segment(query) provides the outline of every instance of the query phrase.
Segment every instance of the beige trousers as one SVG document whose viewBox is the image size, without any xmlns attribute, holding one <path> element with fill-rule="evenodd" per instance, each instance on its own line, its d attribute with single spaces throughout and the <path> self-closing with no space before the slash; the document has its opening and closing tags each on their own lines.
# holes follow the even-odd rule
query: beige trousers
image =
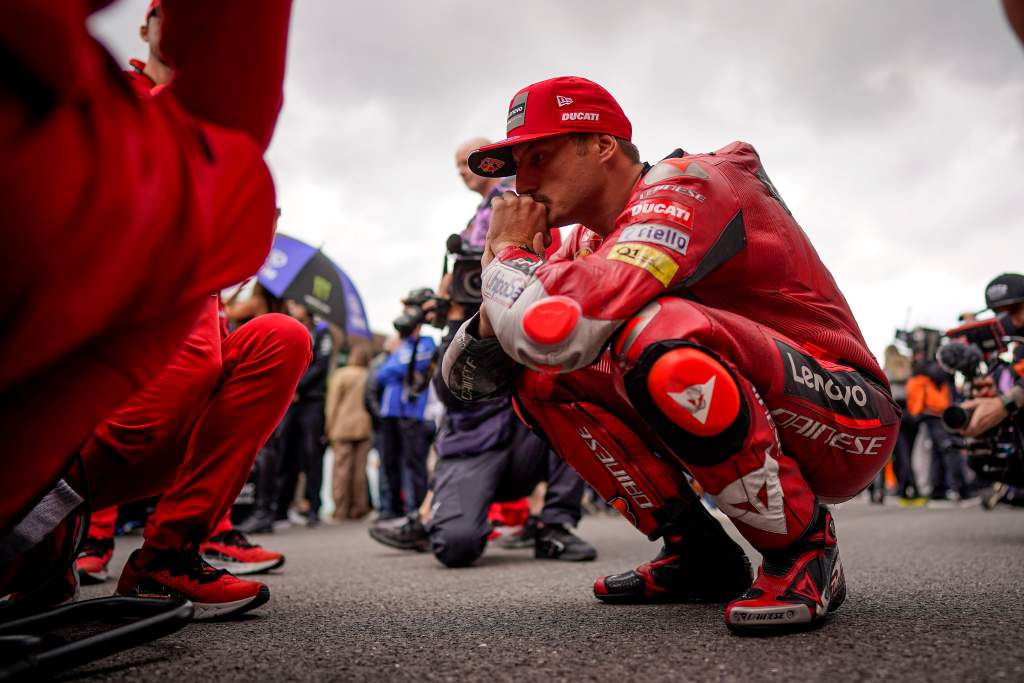
<svg viewBox="0 0 1024 683">
<path fill-rule="evenodd" d="M 360 519 L 370 512 L 366 471 L 368 453 L 371 446 L 371 439 L 357 441 L 345 440 L 332 440 L 332 448 L 334 455 L 334 461 L 332 493 L 335 505 L 334 518 L 339 520 L 348 519 Z"/>
</svg>

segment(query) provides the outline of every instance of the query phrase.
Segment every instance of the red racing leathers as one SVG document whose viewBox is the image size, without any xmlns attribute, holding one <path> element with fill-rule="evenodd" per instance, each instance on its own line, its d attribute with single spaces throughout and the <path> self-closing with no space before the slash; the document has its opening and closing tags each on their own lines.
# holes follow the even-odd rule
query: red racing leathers
<svg viewBox="0 0 1024 683">
<path fill-rule="evenodd" d="M 177 549 L 233 528 L 229 509 L 253 463 L 257 451 L 282 417 L 309 360 L 308 335 L 300 323 L 283 315 L 268 315 L 242 333 L 264 328 L 256 343 L 247 345 L 246 356 L 237 359 L 254 366 L 239 390 L 235 363 L 224 368 L 222 347 L 228 334 L 217 294 L 211 296 L 184 343 L 158 375 L 100 424 L 81 450 L 85 471 L 97 493 L 105 489 L 107 499 L 121 503 L 145 496 L 138 489 L 156 490 L 164 494 L 146 526 L 146 543 L 157 548 Z M 91 517 L 88 535 L 95 540 L 113 539 L 117 506 L 97 510 Z M 160 88 L 144 71 L 145 64 L 135 59 L 125 74 L 138 96 L 148 97 Z M 243 412 L 233 410 L 233 405 L 257 393 L 263 398 Z M 192 433 L 200 429 L 212 435 L 206 439 L 191 439 Z M 225 407 L 232 412 L 232 425 L 222 423 Z M 145 485 L 124 474 L 130 471 L 137 476 L 144 471 Z M 209 410 L 214 401 L 223 405 L 218 412 Z M 98 478 L 96 469 L 110 474 Z"/>
<path fill-rule="evenodd" d="M 648 170 L 637 184 L 607 240 L 581 227 L 547 263 L 524 249 L 506 248 L 483 272 L 484 307 L 504 353 L 529 369 L 517 376 L 517 396 L 526 416 L 593 486 L 652 538 L 669 518 L 676 491 L 684 485 L 681 464 L 702 484 L 756 548 L 781 548 L 799 537 L 813 517 L 816 496 L 826 501 L 846 500 L 861 491 L 890 455 L 898 426 L 898 410 L 841 292 L 763 170 L 755 150 L 747 143 L 734 143 L 710 155 L 674 155 Z M 497 352 L 475 337 L 475 321 L 469 321 L 451 346 L 442 371 L 453 393 L 467 400 L 500 389 L 507 370 Z M 658 360 L 673 349 L 694 348 L 719 375 L 689 381 L 658 368 Z M 723 429 L 704 431 L 705 422 L 718 410 L 732 411 Z"/>
<path fill-rule="evenodd" d="M 219 302 L 216 296 L 210 298 L 187 339 L 160 373 L 101 423 L 82 449 L 82 458 L 97 509 L 155 495 L 162 496 L 145 529 L 145 543 L 154 548 L 176 550 L 199 544 L 217 531 L 231 529 L 227 513 L 250 472 L 257 453 L 285 413 L 300 378 L 311 360 L 312 340 L 304 325 L 282 314 L 260 315 L 228 336 L 219 314 Z"/>
<path fill-rule="evenodd" d="M 0 277 L 0 351 L 7 360 L 0 369 L 0 427 L 10 465 L 0 483 L 0 534 L 9 529 L 58 477 L 95 424 L 158 372 L 187 335 L 211 292 L 246 278 L 258 269 L 271 245 L 275 204 L 272 181 L 262 158 L 280 109 L 290 1 L 262 2 L 258 13 L 246 1 L 165 0 L 162 52 L 175 71 L 175 81 L 156 97 L 139 100 L 107 53 L 86 31 L 86 15 L 99 3 L 77 0 L 55 3 L 11 0 L 0 4 L 0 51 L 4 56 L 0 90 L 0 194 L 8 259 Z"/>
</svg>

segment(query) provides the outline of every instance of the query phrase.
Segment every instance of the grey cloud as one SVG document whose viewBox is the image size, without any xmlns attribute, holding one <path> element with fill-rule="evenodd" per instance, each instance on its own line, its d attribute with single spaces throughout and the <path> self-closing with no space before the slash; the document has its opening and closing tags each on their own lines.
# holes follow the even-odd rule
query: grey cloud
<svg viewBox="0 0 1024 683">
<path fill-rule="evenodd" d="M 816 3 L 793 0 L 730 2 L 605 2 L 525 0 L 510 5 L 475 1 L 360 3 L 300 0 L 296 1 L 286 86 L 286 106 L 269 156 L 284 211 L 282 228 L 323 246 L 350 271 L 367 300 L 372 324 L 383 329 L 397 310 L 397 298 L 411 287 L 437 282 L 444 236 L 461 228 L 477 202 L 454 174 L 452 154 L 456 144 L 473 135 L 501 137 L 507 103 L 518 87 L 555 75 L 572 73 L 593 78 L 613 91 L 634 123 L 635 138 L 645 156 L 654 160 L 679 145 L 692 152 L 713 150 L 735 139 L 749 140 L 846 293 L 873 349 L 879 352 L 910 305 L 933 324 L 948 324 L 969 301 L 980 301 L 983 283 L 1000 270 L 1024 270 L 1021 212 L 1024 105 L 1024 53 L 1009 32 L 997 1 L 855 0 Z M 122 59 L 144 53 L 136 33 L 146 0 L 124 0 L 93 23 Z"/>
</svg>

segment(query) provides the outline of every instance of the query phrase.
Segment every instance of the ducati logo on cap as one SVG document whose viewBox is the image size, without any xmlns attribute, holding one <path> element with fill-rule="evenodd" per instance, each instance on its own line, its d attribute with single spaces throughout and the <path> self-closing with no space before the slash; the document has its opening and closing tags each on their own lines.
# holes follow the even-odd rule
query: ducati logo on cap
<svg viewBox="0 0 1024 683">
<path fill-rule="evenodd" d="M 563 107 L 571 105 L 574 102 L 572 98 L 559 95 L 556 95 L 556 99 L 558 107 Z"/>
<path fill-rule="evenodd" d="M 479 167 L 482 172 L 490 174 L 494 173 L 505 165 L 504 161 L 490 157 L 486 157 L 479 162 Z"/>
</svg>

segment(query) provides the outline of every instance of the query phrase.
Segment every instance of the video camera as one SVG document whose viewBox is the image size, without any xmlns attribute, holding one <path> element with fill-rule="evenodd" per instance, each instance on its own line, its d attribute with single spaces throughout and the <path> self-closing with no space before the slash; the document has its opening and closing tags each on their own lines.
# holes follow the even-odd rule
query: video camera
<svg viewBox="0 0 1024 683">
<path fill-rule="evenodd" d="M 971 322 L 947 331 L 944 336 L 948 341 L 939 348 L 935 358 L 946 371 L 961 373 L 966 380 L 962 392 L 965 399 L 974 398 L 975 384 L 983 377 L 996 377 L 1010 365 L 999 356 L 1006 350 L 1008 342 L 1024 340 L 1012 334 L 1012 326 L 1004 315 L 994 318 Z M 984 480 L 1024 487 L 1024 426 L 1016 419 L 1007 419 L 985 434 L 978 437 L 965 437 L 963 444 L 967 453 L 968 465 Z M 957 404 L 945 409 L 941 419 L 948 430 L 957 432 L 965 428 L 971 420 L 972 411 Z"/>
<path fill-rule="evenodd" d="M 921 355 L 927 358 L 934 358 L 942 337 L 942 332 L 937 329 L 922 327 L 916 327 L 910 330 L 896 329 L 895 338 L 905 344 L 914 356 Z"/>
<path fill-rule="evenodd" d="M 469 245 L 457 234 L 451 234 L 446 242 L 447 254 L 456 257 L 451 271 L 452 279 L 449 295 L 453 302 L 466 306 L 479 306 L 482 302 L 482 263 L 483 249 Z M 446 254 L 445 273 L 447 273 L 447 256 Z"/>
</svg>

